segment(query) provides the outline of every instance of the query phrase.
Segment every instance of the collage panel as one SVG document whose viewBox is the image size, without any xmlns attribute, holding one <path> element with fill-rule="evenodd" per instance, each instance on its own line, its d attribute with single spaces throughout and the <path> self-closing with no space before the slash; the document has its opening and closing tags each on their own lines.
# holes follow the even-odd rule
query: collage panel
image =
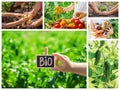
<svg viewBox="0 0 120 90">
<path fill-rule="evenodd" d="M 87 72 L 87 62 L 86 64 L 87 58 L 86 46 L 87 42 L 86 35 L 86 31 L 69 31 L 71 32 L 65 31 L 63 32 L 59 31 L 55 31 L 53 32 L 49 31 L 45 32 L 39 31 L 2 31 L 2 83 L 2 88 L 85 88 L 87 87 L 86 82 Z M 44 52 L 44 48 L 48 46 L 48 55 L 50 55 L 54 56 L 55 62 L 55 66 L 52 68 L 37 68 L 36 65 L 36 57 L 39 53 L 41 55 L 45 55 Z M 50 63 L 48 62 L 46 61 L 46 63 Z"/>
<path fill-rule="evenodd" d="M 108 19 L 104 18 L 106 19 L 100 18 L 95 19 L 97 18 L 95 18 L 91 18 L 93 19 L 89 19 L 88 22 L 88 30 L 89 36 L 87 36 L 91 39 L 118 39 L 118 28 L 119 30 L 118 23 L 119 25 L 118 19 Z"/>
<path fill-rule="evenodd" d="M 118 79 L 119 81 L 118 72 L 118 68 L 119 64 L 118 66 L 119 61 L 118 54 L 118 40 L 112 40 L 106 41 L 100 40 L 102 41 L 98 40 L 92 40 L 90 41 L 89 39 L 88 46 L 89 50 L 88 51 L 88 70 L 89 75 L 88 78 L 89 76 L 88 82 L 89 87 L 87 88 L 118 88 Z"/>
<path fill-rule="evenodd" d="M 118 14 L 119 9 L 118 11 L 119 5 L 119 3 L 115 1 L 110 1 L 112 2 L 108 1 L 100 2 L 101 1 L 97 1 L 93 2 L 89 2 L 89 9 L 88 7 L 89 11 L 89 15 L 87 16 L 92 17 L 118 17 L 118 16 L 119 12 Z"/>
<path fill-rule="evenodd" d="M 87 27 L 87 18 L 86 20 L 87 14 L 87 2 L 60 2 L 54 1 L 56 2 L 45 2 L 44 13 L 45 17 L 44 18 L 44 28 L 47 29 L 86 29 Z"/>
<path fill-rule="evenodd" d="M 21 2 L 12 2 L 4 1 L 0 4 L 2 4 L 2 29 L 41 29 L 43 28 L 42 23 L 43 25 L 43 19 L 42 15 L 43 7 L 43 2 L 25 2 L 27 1 Z"/>
</svg>

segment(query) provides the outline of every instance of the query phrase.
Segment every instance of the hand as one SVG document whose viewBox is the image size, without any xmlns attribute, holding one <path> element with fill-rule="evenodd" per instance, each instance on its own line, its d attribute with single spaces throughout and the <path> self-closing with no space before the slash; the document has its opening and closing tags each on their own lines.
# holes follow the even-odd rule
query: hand
<svg viewBox="0 0 120 90">
<path fill-rule="evenodd" d="M 84 76 L 86 76 L 87 63 L 84 63 L 80 62 L 82 63 L 77 63 L 70 61 L 70 60 L 67 56 L 56 53 L 51 55 L 54 56 L 54 60 L 55 62 L 53 70 L 55 70 L 63 72 L 70 72 Z M 59 66 L 57 66 L 57 64 L 59 60 L 61 61 L 61 65 Z"/>
<path fill-rule="evenodd" d="M 103 11 L 102 10 L 101 15 L 105 15 L 105 16 L 109 15 L 109 12 L 107 11 Z"/>
<path fill-rule="evenodd" d="M 75 16 L 76 18 L 81 19 L 85 17 L 86 15 L 86 13 L 82 12 L 77 12 Z"/>
<path fill-rule="evenodd" d="M 37 1 L 33 7 L 33 8 L 29 13 L 28 11 L 28 15 L 29 15 L 33 18 L 36 16 L 39 10 L 42 10 L 42 3 L 38 2 Z"/>
<path fill-rule="evenodd" d="M 30 24 L 25 25 L 25 27 L 32 28 L 36 27 L 36 22 L 33 22 Z"/>
<path fill-rule="evenodd" d="M 22 24 L 26 22 L 27 18 L 22 18 L 18 20 L 13 22 L 6 23 L 2 23 L 2 28 L 9 28 L 14 27 L 18 25 Z"/>
<path fill-rule="evenodd" d="M 13 16 L 17 18 L 18 19 L 19 19 L 23 16 L 22 15 L 21 13 L 2 13 L 2 17 L 8 17 Z"/>
<path fill-rule="evenodd" d="M 54 56 L 54 60 L 55 62 L 53 70 L 57 70 L 63 72 L 70 72 L 71 70 L 71 68 L 72 64 L 71 66 L 72 63 L 67 56 L 62 55 L 57 53 L 51 55 Z M 61 61 L 61 65 L 59 66 L 57 66 L 57 64 L 59 60 Z"/>
<path fill-rule="evenodd" d="M 14 16 L 18 19 L 20 19 L 22 15 L 21 13 L 13 13 Z"/>
</svg>

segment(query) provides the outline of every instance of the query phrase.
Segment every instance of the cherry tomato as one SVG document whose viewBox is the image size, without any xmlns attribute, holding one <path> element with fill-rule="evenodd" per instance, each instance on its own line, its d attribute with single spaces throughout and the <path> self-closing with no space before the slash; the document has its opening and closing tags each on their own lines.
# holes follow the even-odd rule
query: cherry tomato
<svg viewBox="0 0 120 90">
<path fill-rule="evenodd" d="M 71 18 L 71 22 L 74 22 L 75 20 L 75 18 Z"/>
<path fill-rule="evenodd" d="M 56 28 L 60 28 L 60 24 L 58 23 L 56 23 L 54 27 Z"/>
<path fill-rule="evenodd" d="M 79 30 L 80 29 L 84 28 L 84 24 L 80 23 L 78 26 Z"/>
<path fill-rule="evenodd" d="M 74 21 L 75 22 L 73 23 L 77 25 L 81 23 L 81 21 L 77 19 Z"/>
<path fill-rule="evenodd" d="M 69 28 L 72 28 L 74 25 L 74 23 L 70 23 L 66 26 Z"/>
<path fill-rule="evenodd" d="M 60 26 L 62 26 L 66 25 L 66 23 L 63 19 L 60 23 Z"/>
<path fill-rule="evenodd" d="M 71 23 L 71 19 L 65 19 L 64 21 L 67 23 Z"/>
</svg>

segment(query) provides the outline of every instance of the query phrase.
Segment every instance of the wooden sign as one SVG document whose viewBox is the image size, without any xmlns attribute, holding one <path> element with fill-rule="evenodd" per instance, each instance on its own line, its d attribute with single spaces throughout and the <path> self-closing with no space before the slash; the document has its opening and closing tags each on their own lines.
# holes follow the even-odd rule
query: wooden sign
<svg viewBox="0 0 120 90">
<path fill-rule="evenodd" d="M 45 51 L 45 55 L 39 55 L 37 56 L 37 60 L 36 64 L 37 62 L 37 67 L 41 67 L 39 68 L 46 67 L 50 67 L 48 68 L 53 67 L 54 67 L 54 56 L 52 56 L 48 55 L 48 48 L 46 47 L 44 51 Z"/>
<path fill-rule="evenodd" d="M 54 56 L 37 56 L 37 67 L 54 67 Z"/>
</svg>

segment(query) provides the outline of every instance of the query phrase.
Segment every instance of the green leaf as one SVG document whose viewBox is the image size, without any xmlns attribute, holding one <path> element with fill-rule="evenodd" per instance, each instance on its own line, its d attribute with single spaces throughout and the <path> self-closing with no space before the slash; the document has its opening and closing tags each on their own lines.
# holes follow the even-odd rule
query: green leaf
<svg viewBox="0 0 120 90">
<path fill-rule="evenodd" d="M 52 20 L 52 18 L 50 14 L 45 14 L 45 17 L 50 20 Z"/>
<path fill-rule="evenodd" d="M 94 53 L 89 51 L 88 53 L 89 59 L 93 59 L 95 56 L 95 54 Z"/>
</svg>

